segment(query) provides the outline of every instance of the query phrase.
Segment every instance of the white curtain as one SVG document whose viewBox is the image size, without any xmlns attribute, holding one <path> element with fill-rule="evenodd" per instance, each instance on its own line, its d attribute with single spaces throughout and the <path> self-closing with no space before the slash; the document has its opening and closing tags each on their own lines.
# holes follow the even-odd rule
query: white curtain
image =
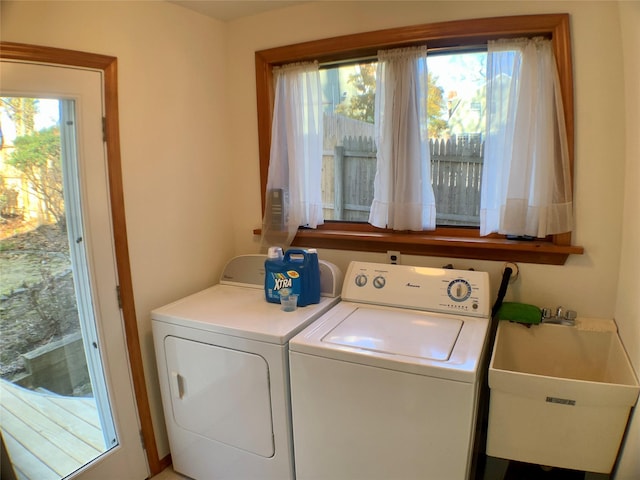
<svg viewBox="0 0 640 480">
<path fill-rule="evenodd" d="M 272 130 L 270 158 L 262 231 L 262 247 L 276 246 L 287 247 L 291 244 L 299 226 L 315 228 L 324 222 L 323 216 L 321 190 L 321 179 L 323 136 L 322 103 L 320 77 L 317 62 L 288 65 L 274 69 L 275 97 Z"/>
<path fill-rule="evenodd" d="M 481 193 L 480 232 L 482 236 L 494 232 L 509 235 L 539 237 L 572 231 L 572 200 L 567 139 L 559 80 L 550 39 L 535 38 L 492 41 L 488 43 L 487 74 L 487 128 Z"/>
<path fill-rule="evenodd" d="M 435 228 L 435 199 L 431 183 L 429 150 L 427 134 L 427 46 L 378 52 L 377 81 L 375 104 L 375 122 L 377 153 L 377 168 L 374 184 L 374 199 L 372 203 L 369 222 L 376 227 L 417 231 Z"/>
</svg>

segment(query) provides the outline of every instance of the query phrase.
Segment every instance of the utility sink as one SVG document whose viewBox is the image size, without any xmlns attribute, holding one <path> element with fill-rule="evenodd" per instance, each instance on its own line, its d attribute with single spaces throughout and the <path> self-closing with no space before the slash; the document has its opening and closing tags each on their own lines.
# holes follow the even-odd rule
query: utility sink
<svg viewBox="0 0 640 480">
<path fill-rule="evenodd" d="M 498 326 L 489 369 L 490 405 L 487 450 L 487 455 L 531 463 L 606 474 L 612 470 L 632 406 L 636 403 L 640 387 L 613 323 L 579 321 L 573 326 L 543 324 L 528 326 L 502 320 Z"/>
</svg>

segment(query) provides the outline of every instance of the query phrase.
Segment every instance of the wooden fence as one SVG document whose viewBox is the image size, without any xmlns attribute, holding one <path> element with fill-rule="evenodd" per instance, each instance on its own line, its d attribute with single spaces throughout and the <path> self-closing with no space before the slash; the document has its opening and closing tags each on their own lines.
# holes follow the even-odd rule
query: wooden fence
<svg viewBox="0 0 640 480">
<path fill-rule="evenodd" d="M 479 225 L 480 191 L 484 145 L 479 135 L 463 135 L 445 140 L 430 140 L 431 166 L 432 185 L 436 199 L 437 211 L 437 221 L 439 225 Z M 373 200 L 373 188 L 376 169 L 376 151 L 373 138 L 369 136 L 347 137 L 343 138 L 342 143 L 324 151 L 322 183 L 325 219 L 364 222 L 368 220 L 370 206 Z"/>
</svg>

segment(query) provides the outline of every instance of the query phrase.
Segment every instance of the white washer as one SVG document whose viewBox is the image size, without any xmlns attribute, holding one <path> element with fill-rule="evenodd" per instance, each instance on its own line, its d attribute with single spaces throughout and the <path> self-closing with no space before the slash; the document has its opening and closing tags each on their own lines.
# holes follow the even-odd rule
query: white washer
<svg viewBox="0 0 640 480">
<path fill-rule="evenodd" d="M 480 272 L 352 262 L 346 275 L 340 303 L 290 341 L 291 384 L 296 474 L 298 479 L 392 480 L 462 480 L 468 478 L 472 457 L 479 396 L 490 315 L 488 273 Z"/>
<path fill-rule="evenodd" d="M 226 265 L 220 284 L 152 311 L 152 325 L 162 398 L 174 470 L 197 480 L 222 479 L 294 479 L 289 383 L 288 340 L 337 303 L 341 279 L 339 270 L 326 262 L 320 262 L 323 295 L 319 304 L 299 308 L 294 312 L 283 312 L 278 304 L 266 303 L 264 291 L 264 255 L 248 255 L 234 258 Z"/>
</svg>

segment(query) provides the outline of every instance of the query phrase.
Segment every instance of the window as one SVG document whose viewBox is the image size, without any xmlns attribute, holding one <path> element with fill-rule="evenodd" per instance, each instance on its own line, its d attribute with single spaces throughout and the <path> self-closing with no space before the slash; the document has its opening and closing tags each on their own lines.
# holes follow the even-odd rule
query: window
<svg viewBox="0 0 640 480">
<path fill-rule="evenodd" d="M 430 141 L 431 181 L 436 199 L 437 225 L 479 227 L 480 188 L 485 121 L 483 107 L 485 100 L 485 75 L 486 52 L 472 47 L 466 52 L 446 51 L 428 55 L 428 137 Z M 320 74 L 323 95 L 324 127 L 322 189 L 325 220 L 356 222 L 367 222 L 373 199 L 376 154 L 374 123 L 377 61 L 365 60 L 352 64 L 322 66 Z"/>
<path fill-rule="evenodd" d="M 374 58 L 377 50 L 427 44 L 432 58 L 428 68 L 437 70 L 436 64 L 450 62 L 452 58 L 461 63 L 465 55 L 476 55 L 489 40 L 508 37 L 541 36 L 551 38 L 558 66 L 564 105 L 570 162 L 573 163 L 573 108 L 571 56 L 567 15 L 539 15 L 450 22 L 394 29 L 323 40 L 256 52 L 256 67 L 261 172 L 263 200 L 268 170 L 273 92 L 272 67 L 293 62 L 316 60 L 322 64 L 350 63 L 351 73 L 341 73 L 338 67 L 325 69 L 325 111 L 350 110 L 365 121 L 372 113 L 364 106 L 351 100 L 365 100 L 371 93 L 366 81 L 372 68 L 370 63 L 358 63 L 357 59 Z M 571 246 L 571 234 L 552 235 L 542 240 L 522 242 L 494 234 L 481 238 L 472 215 L 460 210 L 447 211 L 441 205 L 436 231 L 400 232 L 376 228 L 362 221 L 361 200 L 345 197 L 342 205 L 335 203 L 335 191 L 327 181 L 323 201 L 332 213 L 324 218 L 331 219 L 316 230 L 300 230 L 293 241 L 295 245 L 368 251 L 396 250 L 410 254 L 563 264 L 569 254 L 583 253 L 581 247 Z M 442 88 L 446 109 L 440 114 L 440 120 L 458 114 L 456 110 L 465 105 L 467 110 L 461 118 L 456 140 L 466 146 L 462 150 L 473 151 L 482 141 L 483 131 L 470 131 L 472 119 L 484 116 L 482 96 L 469 96 L 460 88 Z M 358 178 L 366 178 L 366 173 L 358 172 Z M 442 132 L 442 137 L 451 136 L 452 132 Z M 356 75 L 350 85 L 349 75 Z M 342 146 L 346 152 L 351 143 Z M 357 182 L 361 188 L 365 182 Z M 472 181 L 465 177 L 464 183 Z"/>
<path fill-rule="evenodd" d="M 374 139 L 374 125 L 376 74 L 377 62 L 369 60 L 352 64 L 324 67 L 320 71 L 323 99 L 323 164 L 321 189 L 322 193 L 324 220 L 356 222 L 367 222 L 373 197 L 373 188 L 376 165 L 376 149 Z"/>
</svg>

